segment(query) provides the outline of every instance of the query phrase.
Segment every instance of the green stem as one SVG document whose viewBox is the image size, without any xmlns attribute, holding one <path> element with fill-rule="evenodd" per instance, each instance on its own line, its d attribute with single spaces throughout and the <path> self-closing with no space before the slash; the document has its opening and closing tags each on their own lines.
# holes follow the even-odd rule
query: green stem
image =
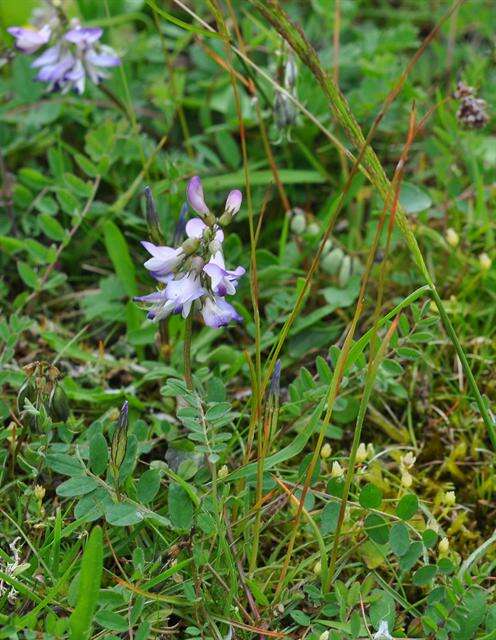
<svg viewBox="0 0 496 640">
<path fill-rule="evenodd" d="M 363 133 L 346 99 L 332 79 L 323 68 L 315 49 L 310 45 L 301 29 L 291 22 L 288 16 L 277 0 L 249 0 L 279 33 L 313 74 L 327 98 L 336 120 L 340 123 L 349 139 L 360 150 L 360 162 L 362 157 L 370 179 L 386 202 L 390 198 L 392 186 L 380 161 L 374 151 L 369 145 L 378 127 L 389 107 L 401 90 L 411 70 L 434 37 L 438 34 L 441 27 L 463 0 L 455 0 L 451 7 L 430 33 L 412 58 L 396 84 L 386 99 L 366 138 Z M 425 281 L 429 286 L 442 321 L 460 359 L 471 391 L 478 407 L 493 446 L 496 450 L 496 434 L 495 425 L 481 395 L 466 356 L 435 287 L 433 279 L 427 267 L 405 211 L 398 205 L 396 220 L 416 264 Z M 270 360 L 272 368 L 275 360 Z M 271 374 L 270 367 L 267 375 Z"/>
<path fill-rule="evenodd" d="M 184 345 L 183 349 L 184 361 L 184 377 L 186 384 L 191 391 L 193 388 L 192 374 L 191 359 L 191 347 L 192 333 L 193 315 L 191 311 L 186 319 L 185 326 Z"/>
</svg>

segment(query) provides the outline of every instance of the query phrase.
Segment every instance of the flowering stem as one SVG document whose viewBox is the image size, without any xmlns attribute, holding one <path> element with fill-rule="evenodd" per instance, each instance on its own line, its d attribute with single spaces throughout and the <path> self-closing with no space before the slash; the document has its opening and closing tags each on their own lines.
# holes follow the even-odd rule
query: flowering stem
<svg viewBox="0 0 496 640">
<path fill-rule="evenodd" d="M 183 349 L 184 359 L 184 378 L 187 386 L 191 391 L 193 388 L 192 374 L 191 361 L 191 346 L 192 332 L 193 316 L 191 312 L 186 319 L 185 326 L 184 345 Z"/>
</svg>

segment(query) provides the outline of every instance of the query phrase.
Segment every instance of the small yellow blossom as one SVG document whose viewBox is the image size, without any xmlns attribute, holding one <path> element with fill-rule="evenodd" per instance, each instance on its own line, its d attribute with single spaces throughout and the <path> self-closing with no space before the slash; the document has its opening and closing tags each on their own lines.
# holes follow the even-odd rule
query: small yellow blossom
<svg viewBox="0 0 496 640">
<path fill-rule="evenodd" d="M 414 465 L 416 461 L 416 457 L 409 451 L 403 456 L 401 458 L 400 463 L 401 461 L 401 466 L 405 469 L 411 469 Z"/>
<path fill-rule="evenodd" d="M 489 257 L 487 253 L 481 253 L 479 256 L 479 261 L 481 269 L 485 271 L 489 270 L 491 268 L 492 262 L 491 258 Z"/>
<path fill-rule="evenodd" d="M 332 452 L 332 449 L 329 443 L 325 443 L 322 447 L 320 453 L 320 455 L 322 459 L 326 459 L 330 457 Z"/>
<path fill-rule="evenodd" d="M 449 541 L 447 537 L 443 537 L 439 543 L 438 547 L 440 554 L 444 555 L 448 552 L 449 548 Z"/>
<path fill-rule="evenodd" d="M 46 493 L 46 489 L 43 486 L 36 484 L 34 488 L 34 494 L 37 500 L 42 501 Z"/>
<path fill-rule="evenodd" d="M 364 443 L 362 442 L 357 449 L 356 460 L 358 464 L 362 464 L 367 459 L 368 455 L 367 449 Z"/>
<path fill-rule="evenodd" d="M 228 475 L 229 471 L 228 466 L 224 464 L 219 470 L 218 473 L 218 478 L 221 479 L 225 478 Z"/>
<path fill-rule="evenodd" d="M 402 486 L 408 489 L 412 486 L 413 482 L 413 478 L 411 474 L 405 469 L 402 471 L 401 482 Z"/>
<path fill-rule="evenodd" d="M 446 240 L 449 245 L 453 247 L 454 247 L 458 246 L 459 242 L 459 236 L 457 232 L 452 228 L 448 228 L 446 232 Z"/>
<path fill-rule="evenodd" d="M 456 502 L 456 495 L 454 491 L 447 491 L 444 496 L 443 499 L 445 505 L 449 506 L 453 506 Z"/>
<path fill-rule="evenodd" d="M 320 575 L 322 570 L 321 562 L 319 561 L 317 562 L 316 562 L 313 568 L 313 573 L 316 575 Z"/>
<path fill-rule="evenodd" d="M 334 461 L 332 466 L 331 473 L 331 477 L 334 478 L 340 478 L 344 475 L 344 471 L 342 467 L 338 461 Z"/>
</svg>

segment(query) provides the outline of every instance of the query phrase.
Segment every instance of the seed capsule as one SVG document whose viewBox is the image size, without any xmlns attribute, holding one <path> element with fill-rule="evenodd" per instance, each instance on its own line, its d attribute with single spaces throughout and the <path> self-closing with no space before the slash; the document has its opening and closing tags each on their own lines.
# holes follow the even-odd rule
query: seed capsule
<svg viewBox="0 0 496 640">
<path fill-rule="evenodd" d="M 69 418 L 70 410 L 67 395 L 59 384 L 55 384 L 50 395 L 48 409 L 51 418 L 56 421 L 60 422 L 64 422 Z"/>
</svg>

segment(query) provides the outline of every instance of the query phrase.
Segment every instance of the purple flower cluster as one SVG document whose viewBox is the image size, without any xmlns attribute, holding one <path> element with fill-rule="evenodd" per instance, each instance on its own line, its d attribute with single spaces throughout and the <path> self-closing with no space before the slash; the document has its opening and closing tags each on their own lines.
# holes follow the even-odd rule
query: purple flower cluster
<svg viewBox="0 0 496 640">
<path fill-rule="evenodd" d="M 181 313 L 185 319 L 196 305 L 199 309 L 204 321 L 207 326 L 218 328 L 226 325 L 231 321 L 241 321 L 241 318 L 232 305 L 227 302 L 225 296 L 235 294 L 239 278 L 244 275 L 245 269 L 240 266 L 233 270 L 226 269 L 222 247 L 224 239 L 224 233 L 221 226 L 226 226 L 239 210 L 242 202 L 242 193 L 238 190 L 231 191 L 227 198 L 223 213 L 219 219 L 212 214 L 205 202 L 200 178 L 196 176 L 189 181 L 187 188 L 187 200 L 192 209 L 202 216 L 190 219 L 186 224 L 185 229 L 187 238 L 183 244 L 176 248 L 156 245 L 146 241 L 141 243 L 152 256 L 144 264 L 154 278 L 164 286 L 156 292 L 135 299 L 152 304 L 147 316 L 156 322 L 174 313 Z"/>
<path fill-rule="evenodd" d="M 53 44 L 34 60 L 31 66 L 38 69 L 37 80 L 48 84 L 49 90 L 53 91 L 60 90 L 63 94 L 72 89 L 81 95 L 84 91 L 87 76 L 95 85 L 108 76 L 106 69 L 120 65 L 120 59 L 112 48 L 99 42 L 103 32 L 102 28 L 94 27 L 84 27 L 76 20 L 72 20 L 69 31 L 61 33 L 59 23 L 52 21 L 38 28 L 34 27 L 9 27 L 8 32 L 15 38 L 17 49 L 28 54 L 33 54 L 46 44 Z"/>
</svg>

